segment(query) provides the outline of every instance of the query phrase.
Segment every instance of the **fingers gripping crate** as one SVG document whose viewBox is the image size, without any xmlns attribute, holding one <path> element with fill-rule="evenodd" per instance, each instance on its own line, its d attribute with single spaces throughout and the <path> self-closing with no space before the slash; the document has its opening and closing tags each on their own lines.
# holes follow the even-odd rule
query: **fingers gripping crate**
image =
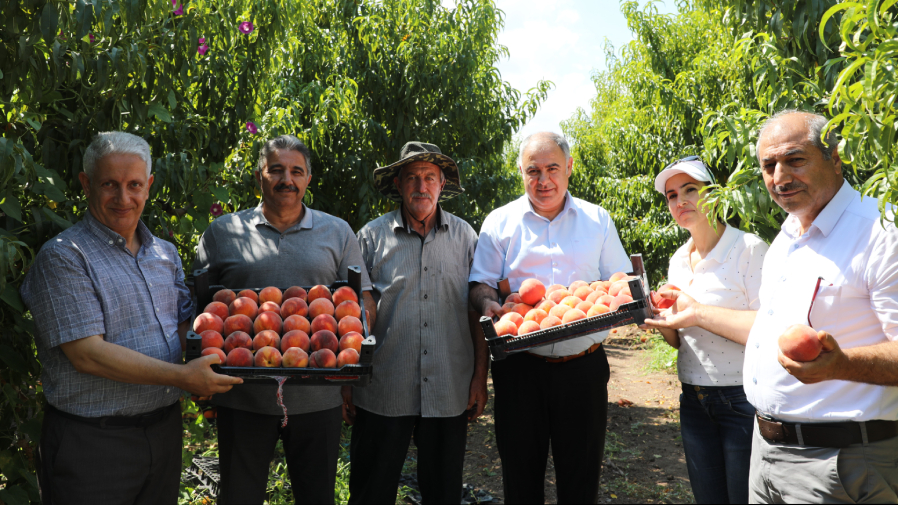
<svg viewBox="0 0 898 505">
<path fill-rule="evenodd" d="M 364 386 L 369 383 L 373 373 L 373 361 L 376 339 L 369 334 L 369 327 L 363 301 L 361 287 L 361 269 L 357 266 L 349 266 L 348 280 L 335 282 L 328 287 L 331 293 L 344 286 L 349 286 L 357 295 L 361 309 L 361 316 L 363 340 L 358 364 L 346 365 L 337 369 L 319 368 L 238 367 L 218 365 L 212 365 L 213 371 L 226 375 L 244 378 L 243 385 L 262 384 L 270 384 L 274 377 L 287 377 L 286 385 L 345 385 Z M 194 270 L 193 282 L 198 310 L 209 305 L 216 291 L 228 288 L 220 285 L 210 285 L 207 270 Z M 186 361 L 200 357 L 202 349 L 200 336 L 190 330 L 187 337 Z M 235 292 L 250 289 L 258 294 L 264 287 L 259 288 L 229 288 Z M 301 286 L 308 291 L 312 286 Z M 278 287 L 283 291 L 287 288 Z"/>
<path fill-rule="evenodd" d="M 645 320 L 654 316 L 641 254 L 630 256 L 634 271 L 629 274 L 639 277 L 628 282 L 633 301 L 622 305 L 616 311 L 529 333 L 523 336 L 498 336 L 492 319 L 483 316 L 479 320 L 480 326 L 487 341 L 493 362 L 501 360 L 513 354 L 524 352 L 536 347 L 557 343 L 631 324 L 642 324 Z"/>
</svg>

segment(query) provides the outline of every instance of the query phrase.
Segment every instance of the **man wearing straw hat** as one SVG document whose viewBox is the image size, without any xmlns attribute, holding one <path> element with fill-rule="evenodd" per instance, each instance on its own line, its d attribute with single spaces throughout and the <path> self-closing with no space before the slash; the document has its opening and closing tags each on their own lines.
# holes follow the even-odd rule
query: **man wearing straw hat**
<svg viewBox="0 0 898 505">
<path fill-rule="evenodd" d="M 443 210 L 439 204 L 463 193 L 456 163 L 433 144 L 409 142 L 401 149 L 399 162 L 374 170 L 376 187 L 388 198 L 400 203 L 400 208 L 370 222 L 357 233 L 362 254 L 372 282 L 379 315 L 371 333 L 377 338 L 372 382 L 364 388 L 344 388 L 344 419 L 353 426 L 350 454 L 353 463 L 350 478 L 350 503 L 393 503 L 411 437 L 418 450 L 418 483 L 425 503 L 459 503 L 461 494 L 467 423 L 482 414 L 486 401 L 487 352 L 484 339 L 473 339 L 467 320 L 469 273 L 478 237 L 467 222 Z"/>
</svg>

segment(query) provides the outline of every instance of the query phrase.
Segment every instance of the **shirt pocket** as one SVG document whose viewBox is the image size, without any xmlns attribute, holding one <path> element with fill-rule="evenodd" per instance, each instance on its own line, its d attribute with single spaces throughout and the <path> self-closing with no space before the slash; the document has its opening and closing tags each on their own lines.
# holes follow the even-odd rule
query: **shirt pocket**
<svg viewBox="0 0 898 505">
<path fill-rule="evenodd" d="M 840 317 L 840 304 L 843 294 L 843 286 L 821 286 L 817 292 L 808 313 L 808 319 L 810 326 L 816 330 L 826 330 L 832 326 Z"/>
<path fill-rule="evenodd" d="M 459 303 L 466 304 L 467 300 L 469 269 L 467 263 L 444 260 L 440 264 L 440 272 L 438 280 L 440 287 L 441 301 L 451 307 Z"/>
</svg>

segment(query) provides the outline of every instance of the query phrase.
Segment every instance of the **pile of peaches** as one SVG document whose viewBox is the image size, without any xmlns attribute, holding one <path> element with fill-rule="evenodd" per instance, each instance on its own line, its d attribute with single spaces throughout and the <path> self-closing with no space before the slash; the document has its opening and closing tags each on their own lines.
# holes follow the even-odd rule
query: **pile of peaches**
<svg viewBox="0 0 898 505">
<path fill-rule="evenodd" d="M 622 305 L 633 301 L 628 282 L 638 278 L 619 271 L 614 274 L 606 281 L 597 281 L 590 283 L 578 280 L 566 287 L 557 283 L 546 288 L 539 280 L 531 278 L 523 281 L 518 292 L 510 294 L 503 305 L 500 320 L 493 325 L 498 336 L 519 336 L 583 319 L 615 311 Z"/>
<path fill-rule="evenodd" d="M 341 368 L 345 365 L 358 364 L 364 336 L 358 296 L 353 289 L 344 286 L 336 289 L 332 295 L 327 286 L 317 285 L 307 291 L 301 287 L 291 287 L 283 292 L 275 287 L 266 287 L 258 293 L 248 289 L 236 293 L 228 288 L 215 292 L 212 301 L 194 321 L 193 330 L 201 336 L 202 355 L 218 354 L 223 365 L 235 367 Z"/>
</svg>

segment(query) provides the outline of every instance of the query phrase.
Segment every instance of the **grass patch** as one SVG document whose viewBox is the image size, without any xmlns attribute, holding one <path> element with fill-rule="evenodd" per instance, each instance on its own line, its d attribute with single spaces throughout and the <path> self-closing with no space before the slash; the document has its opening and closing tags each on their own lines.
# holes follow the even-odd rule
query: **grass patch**
<svg viewBox="0 0 898 505">
<path fill-rule="evenodd" d="M 648 362 L 645 367 L 647 371 L 658 372 L 665 372 L 673 374 L 677 374 L 677 356 L 678 350 L 670 346 L 659 333 L 645 333 L 647 339 L 644 345 L 648 353 Z"/>
</svg>

